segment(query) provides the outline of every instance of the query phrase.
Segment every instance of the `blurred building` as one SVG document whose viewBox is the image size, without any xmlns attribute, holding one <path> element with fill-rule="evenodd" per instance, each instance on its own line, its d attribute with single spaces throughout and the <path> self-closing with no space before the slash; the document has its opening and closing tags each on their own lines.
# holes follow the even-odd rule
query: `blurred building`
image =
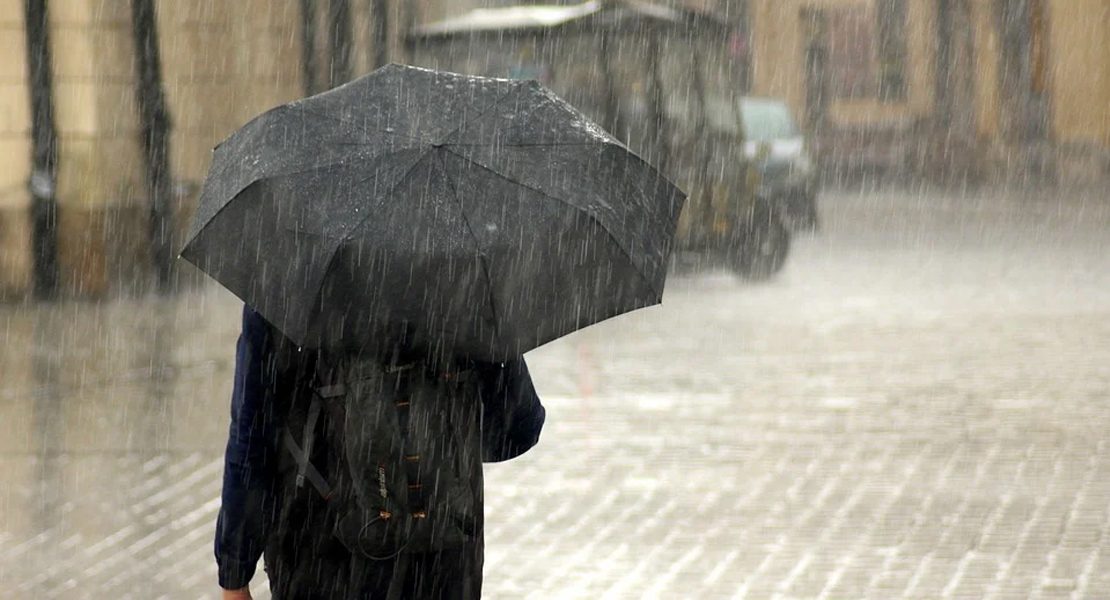
<svg viewBox="0 0 1110 600">
<path fill-rule="evenodd" d="M 753 60 L 753 93 L 785 97 L 815 133 L 827 162 L 836 167 L 890 167 L 939 176 L 1004 178 L 1029 174 L 1072 181 L 1106 177 L 1110 147 L 1110 4 L 1104 0 L 746 0 L 704 0 L 718 11 L 748 4 Z"/>
<path fill-rule="evenodd" d="M 782 96 L 811 128 L 828 163 L 852 167 L 874 163 L 939 175 L 998 176 L 1037 173 L 1068 180 L 1106 176 L 1110 141 L 1110 4 L 1105 0 L 667 0 L 714 13 L 736 23 L 735 32 L 719 40 L 745 67 L 736 92 Z M 58 283 L 64 293 L 96 296 L 149 280 L 151 215 L 144 150 L 132 0 L 50 0 L 48 18 L 52 122 L 57 141 L 57 163 L 44 159 L 32 127 L 32 71 L 29 67 L 26 6 L 45 2 L 0 0 L 0 176 L 0 296 L 24 296 L 33 286 L 41 243 L 32 224 L 37 214 L 32 192 L 52 196 Z M 502 0 L 156 0 L 161 76 L 170 121 L 168 149 L 174 196 L 168 221 L 179 241 L 188 221 L 214 145 L 257 113 L 367 72 L 385 61 L 406 61 L 405 33 L 415 25 L 478 7 L 512 4 Z M 33 157 L 54 170 L 32 177 Z"/>
<path fill-rule="evenodd" d="M 162 81 L 170 121 L 169 160 L 174 181 L 171 225 L 175 230 L 175 254 L 185 230 L 214 145 L 259 112 L 371 70 L 377 60 L 403 60 L 401 32 L 417 20 L 440 14 L 447 2 L 423 0 L 155 0 Z M 142 284 L 150 278 L 150 195 L 146 184 L 138 90 L 137 58 L 131 0 L 51 0 L 48 5 L 52 123 L 57 139 L 56 172 L 34 178 L 55 199 L 57 280 L 62 294 L 95 296 Z M 24 297 L 33 287 L 37 246 L 32 225 L 36 209 L 32 200 L 32 88 L 24 1 L 2 0 L 0 8 L 0 165 L 0 297 Z M 308 19 L 302 6 L 314 7 Z"/>
</svg>

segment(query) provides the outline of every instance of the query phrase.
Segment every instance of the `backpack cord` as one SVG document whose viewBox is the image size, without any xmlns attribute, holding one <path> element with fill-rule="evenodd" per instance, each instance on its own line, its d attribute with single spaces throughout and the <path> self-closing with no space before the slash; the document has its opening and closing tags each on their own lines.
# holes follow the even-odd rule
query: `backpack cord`
<svg viewBox="0 0 1110 600">
<path fill-rule="evenodd" d="M 357 537 L 355 542 L 358 546 L 358 549 L 364 557 L 372 561 L 378 562 L 390 560 L 402 556 L 412 538 L 411 534 L 400 547 L 396 551 L 391 554 L 385 555 L 374 555 L 361 547 L 365 532 L 379 519 L 374 519 L 363 525 Z"/>
<path fill-rule="evenodd" d="M 310 461 L 315 438 L 315 427 L 320 413 L 322 400 L 320 394 L 314 394 L 310 405 L 307 419 L 304 428 L 304 449 L 297 444 L 288 428 L 284 432 L 284 443 L 293 456 L 297 464 L 296 487 L 302 488 L 306 478 L 324 498 L 329 498 L 333 490 L 326 480 Z"/>
</svg>

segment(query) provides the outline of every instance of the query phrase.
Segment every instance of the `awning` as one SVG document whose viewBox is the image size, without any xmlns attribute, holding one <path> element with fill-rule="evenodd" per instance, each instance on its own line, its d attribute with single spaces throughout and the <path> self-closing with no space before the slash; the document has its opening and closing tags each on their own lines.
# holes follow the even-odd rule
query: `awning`
<svg viewBox="0 0 1110 600">
<path fill-rule="evenodd" d="M 577 5 L 522 5 L 497 8 L 475 9 L 455 17 L 415 27 L 410 37 L 414 39 L 442 38 L 489 33 L 537 33 L 578 24 L 599 27 L 614 27 L 636 21 L 678 25 L 728 27 L 728 22 L 715 16 L 685 8 L 671 8 L 637 0 L 593 0 Z"/>
</svg>

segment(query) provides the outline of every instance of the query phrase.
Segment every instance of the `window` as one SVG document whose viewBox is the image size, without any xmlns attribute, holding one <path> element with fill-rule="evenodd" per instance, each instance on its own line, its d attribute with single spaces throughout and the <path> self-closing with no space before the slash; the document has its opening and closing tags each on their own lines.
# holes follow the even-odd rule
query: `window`
<svg viewBox="0 0 1110 600">
<path fill-rule="evenodd" d="M 820 10 L 820 31 L 813 35 L 823 39 L 827 54 L 826 65 L 827 89 L 831 99 L 866 99 L 877 98 L 883 101 L 894 102 L 904 100 L 906 95 L 906 0 L 877 0 L 873 7 L 863 3 Z"/>
<path fill-rule="evenodd" d="M 740 112 L 744 127 L 745 138 L 750 141 L 761 142 L 796 138 L 801 135 L 795 124 L 789 108 L 781 102 L 761 99 L 746 99 L 739 102 Z"/>
<path fill-rule="evenodd" d="M 827 69 L 827 81 L 829 96 L 834 99 L 851 99 L 872 98 L 876 96 L 876 82 L 874 64 L 874 28 L 871 13 L 864 4 L 841 8 L 829 9 L 826 13 L 828 58 Z"/>
</svg>

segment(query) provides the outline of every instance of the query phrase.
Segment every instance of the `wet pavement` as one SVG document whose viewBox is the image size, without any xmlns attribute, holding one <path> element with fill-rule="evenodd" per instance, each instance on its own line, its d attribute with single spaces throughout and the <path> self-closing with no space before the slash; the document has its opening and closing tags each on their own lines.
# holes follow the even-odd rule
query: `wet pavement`
<svg viewBox="0 0 1110 600">
<path fill-rule="evenodd" d="M 1110 207 L 1105 193 L 969 195 L 880 191 L 826 194 L 821 235 L 797 240 L 786 270 L 770 284 L 744 285 L 722 272 L 672 278 L 665 304 L 570 336 L 528 355 L 550 417 L 540 446 L 519 460 L 487 467 L 487 598 L 989 599 L 1110 598 Z M 5 347 L 0 354 L 0 589 L 4 598 L 217 598 L 211 541 L 218 501 L 239 304 L 226 293 L 210 288 L 168 299 L 0 308 Z M 267 597 L 260 568 L 255 597 Z"/>
</svg>

